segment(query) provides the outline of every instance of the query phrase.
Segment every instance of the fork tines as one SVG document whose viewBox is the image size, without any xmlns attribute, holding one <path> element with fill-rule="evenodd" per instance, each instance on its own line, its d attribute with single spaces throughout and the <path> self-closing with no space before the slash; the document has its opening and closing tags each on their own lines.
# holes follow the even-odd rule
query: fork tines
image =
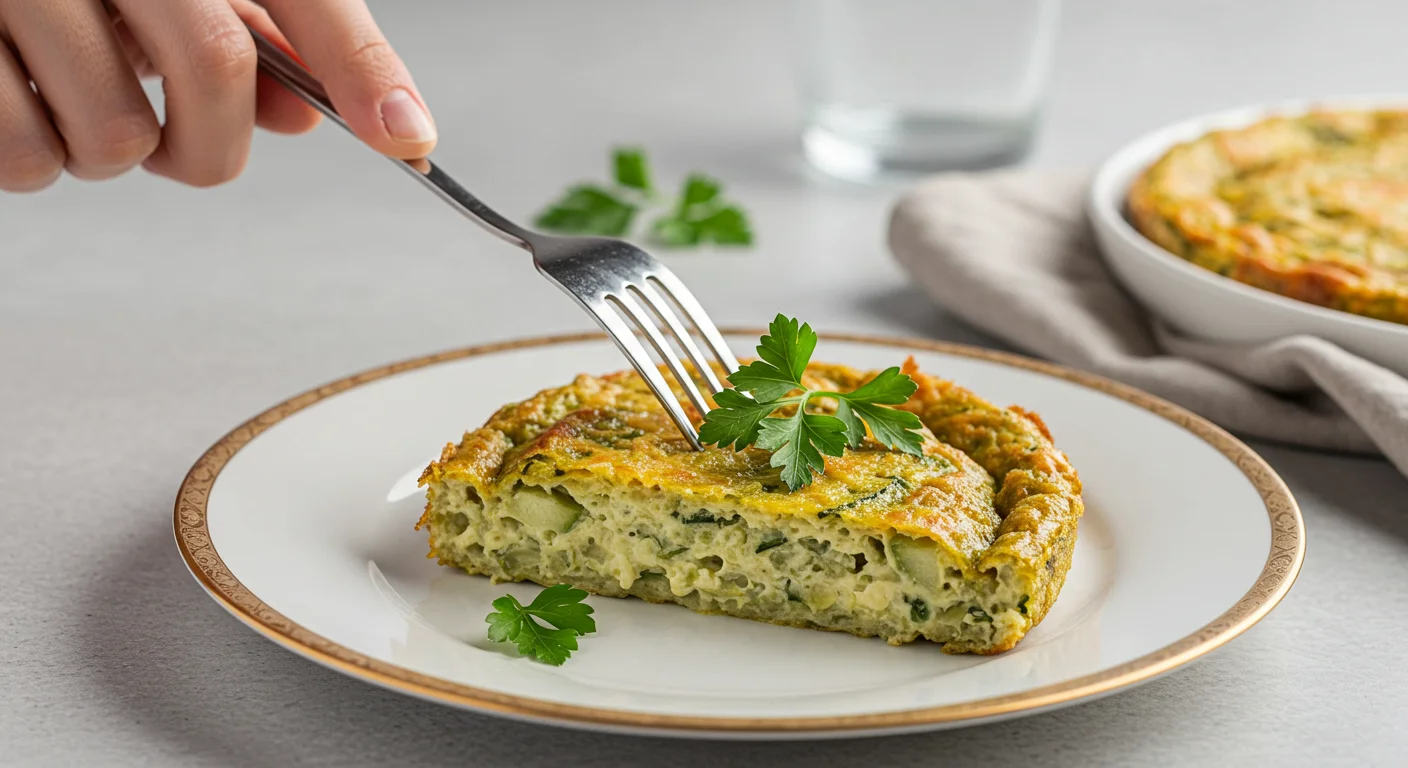
<svg viewBox="0 0 1408 768">
<path fill-rule="evenodd" d="M 676 425 L 695 449 L 702 449 L 696 429 L 651 355 L 637 337 L 643 336 L 699 414 L 707 413 L 711 406 L 696 382 L 703 383 L 710 397 L 724 388 L 715 368 L 716 363 L 727 375 L 738 368 L 738 363 L 721 334 L 695 298 L 678 278 L 664 266 L 657 264 L 636 279 L 622 280 L 614 290 L 603 291 L 598 301 L 584 303 L 626 356 L 660 401 Z M 713 356 L 712 360 L 703 353 L 693 337 L 697 333 Z M 682 350 L 689 363 L 681 359 L 676 349 Z"/>
</svg>

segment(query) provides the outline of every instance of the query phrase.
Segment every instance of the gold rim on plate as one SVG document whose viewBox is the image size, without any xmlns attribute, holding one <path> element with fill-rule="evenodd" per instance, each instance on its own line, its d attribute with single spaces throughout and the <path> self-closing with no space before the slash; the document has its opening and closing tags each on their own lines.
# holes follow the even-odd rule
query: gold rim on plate
<svg viewBox="0 0 1408 768">
<path fill-rule="evenodd" d="M 209 536 L 206 506 L 215 481 L 228 461 L 255 437 L 286 418 L 318 402 L 379 379 L 446 362 L 509 350 L 604 339 L 600 333 L 586 333 L 525 339 L 455 350 L 387 365 L 338 380 L 280 403 L 230 431 L 199 458 L 182 482 L 175 504 L 174 527 L 179 550 L 193 575 L 221 606 L 269 639 L 325 665 L 380 686 L 438 702 L 536 720 L 618 728 L 686 732 L 779 732 L 892 730 L 990 719 L 1026 710 L 1042 709 L 1099 695 L 1158 676 L 1218 648 L 1256 623 L 1282 599 L 1297 577 L 1305 552 L 1304 524 L 1297 504 L 1282 480 L 1259 455 L 1220 427 L 1178 406 L 1134 388 L 1095 375 L 1012 354 L 945 342 L 834 333 L 819 334 L 822 339 L 922 350 L 982 360 L 1045 374 L 1111 395 L 1167 419 L 1198 436 L 1232 461 L 1254 486 L 1265 504 L 1271 530 L 1270 552 L 1255 584 L 1228 610 L 1192 634 L 1138 659 L 1086 676 L 1014 694 L 935 707 L 851 716 L 744 718 L 667 715 L 569 705 L 471 687 L 416 672 L 366 656 L 312 632 L 271 608 L 243 585 L 224 563 Z M 725 329 L 725 334 L 759 336 L 760 329 Z"/>
</svg>

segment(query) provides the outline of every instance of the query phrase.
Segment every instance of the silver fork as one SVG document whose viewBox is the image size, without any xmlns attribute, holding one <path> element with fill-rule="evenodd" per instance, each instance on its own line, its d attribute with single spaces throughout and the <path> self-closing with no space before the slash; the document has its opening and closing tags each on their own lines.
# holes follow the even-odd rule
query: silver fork
<svg viewBox="0 0 1408 768">
<path fill-rule="evenodd" d="M 493 211 L 428 159 L 407 162 L 393 159 L 394 163 L 429 188 L 446 202 L 492 234 L 531 253 L 538 270 L 569 295 L 599 323 L 651 389 L 681 432 L 696 450 L 702 449 L 697 432 L 667 381 L 637 337 L 637 331 L 649 342 L 694 407 L 703 415 L 711 407 L 669 340 L 684 351 L 711 396 L 723 388 L 719 377 L 694 340 L 691 330 L 698 334 L 727 375 L 740 366 L 718 330 L 693 295 L 671 271 L 640 248 L 623 241 L 606 238 L 549 236 L 520 226 Z M 320 83 L 297 62 L 251 28 L 258 52 L 260 69 L 344 129 L 351 131 L 332 105 Z"/>
</svg>

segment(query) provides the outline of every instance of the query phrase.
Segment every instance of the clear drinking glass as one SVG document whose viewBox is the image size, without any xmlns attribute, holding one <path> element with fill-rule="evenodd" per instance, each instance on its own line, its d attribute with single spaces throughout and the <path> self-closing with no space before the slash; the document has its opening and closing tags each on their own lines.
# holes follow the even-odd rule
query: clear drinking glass
<svg viewBox="0 0 1408 768">
<path fill-rule="evenodd" d="M 803 152 L 814 166 L 839 177 L 866 180 L 886 173 L 915 174 L 941 170 L 991 167 L 1021 160 L 1030 146 L 1043 100 L 1059 12 L 1059 0 L 794 0 L 792 9 L 797 40 L 798 73 L 805 110 Z"/>
</svg>

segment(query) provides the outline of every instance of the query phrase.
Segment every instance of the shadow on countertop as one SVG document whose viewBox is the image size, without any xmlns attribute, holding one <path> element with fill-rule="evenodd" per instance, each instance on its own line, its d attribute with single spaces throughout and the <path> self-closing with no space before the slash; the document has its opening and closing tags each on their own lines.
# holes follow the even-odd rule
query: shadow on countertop
<svg viewBox="0 0 1408 768">
<path fill-rule="evenodd" d="M 298 764 L 361 765 L 615 766 L 620 765 L 724 766 L 739 765 L 843 766 L 978 761 L 1000 754 L 1008 761 L 1060 765 L 1119 764 L 1156 754 L 1189 756 L 1187 740 L 1208 729 L 1237 729 L 1278 714 L 1291 673 L 1262 648 L 1276 629 L 1259 629 L 1203 663 L 1130 692 L 1058 712 L 969 729 L 882 738 L 785 742 L 710 742 L 597 734 L 497 719 L 430 704 L 354 681 L 273 646 L 226 614 L 190 579 L 172 543 L 168 513 L 154 504 L 143 511 L 142 535 L 123 541 L 88 593 L 84 628 L 71 639 L 75 673 L 89 676 L 115 727 L 142 732 L 143 762 L 168 757 L 173 763 L 254 766 Z M 1222 689 L 1214 700 L 1204 696 L 1209 687 Z"/>
</svg>

